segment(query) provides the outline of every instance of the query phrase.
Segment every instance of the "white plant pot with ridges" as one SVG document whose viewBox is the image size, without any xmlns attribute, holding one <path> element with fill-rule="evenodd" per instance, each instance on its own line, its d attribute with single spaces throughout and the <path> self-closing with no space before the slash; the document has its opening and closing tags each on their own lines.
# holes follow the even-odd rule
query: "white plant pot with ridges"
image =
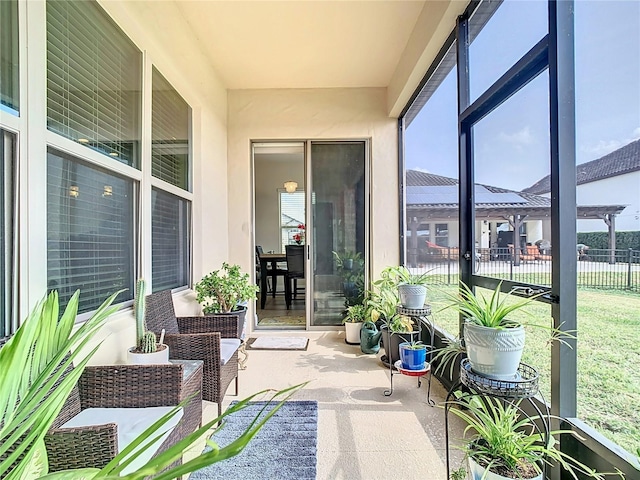
<svg viewBox="0 0 640 480">
<path fill-rule="evenodd" d="M 498 329 L 476 325 L 466 320 L 464 328 L 464 338 L 467 355 L 473 371 L 493 379 L 504 380 L 514 379 L 520 363 L 525 343 L 525 332 L 522 326 L 511 328 Z"/>
<path fill-rule="evenodd" d="M 511 477 L 505 477 L 490 471 L 485 473 L 485 468 L 481 466 L 471 458 L 469 456 L 469 467 L 471 475 L 470 478 L 473 480 L 512 480 Z M 536 476 L 527 480 L 543 480 L 543 474 L 541 473 Z"/>
<path fill-rule="evenodd" d="M 345 322 L 345 339 L 348 344 L 356 345 L 360 345 L 360 333 L 363 322 Z"/>
<path fill-rule="evenodd" d="M 166 348 L 162 349 L 159 349 L 155 352 L 151 353 L 135 353 L 131 351 L 137 347 L 131 347 L 127 352 L 128 362 L 126 363 L 139 365 L 160 364 L 169 364 L 169 347 L 165 344 L 158 344 L 158 348 L 162 346 Z"/>
<path fill-rule="evenodd" d="M 426 287 L 419 285 L 398 285 L 398 292 L 402 306 L 405 308 L 412 309 L 422 309 L 424 306 L 427 293 Z"/>
</svg>

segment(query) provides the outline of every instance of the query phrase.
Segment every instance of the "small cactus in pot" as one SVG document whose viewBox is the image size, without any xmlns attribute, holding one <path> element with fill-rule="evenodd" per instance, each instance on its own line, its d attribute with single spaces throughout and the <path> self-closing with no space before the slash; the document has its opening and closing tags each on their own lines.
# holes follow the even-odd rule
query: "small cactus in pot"
<svg viewBox="0 0 640 480">
<path fill-rule="evenodd" d="M 169 355 L 169 351 L 168 346 L 162 344 L 163 336 L 162 334 L 159 344 L 155 333 L 151 331 L 147 331 L 145 321 L 145 291 L 146 285 L 144 279 L 139 279 L 136 284 L 136 289 L 133 308 L 136 324 L 136 345 L 128 350 L 128 356 L 129 363 L 140 364 L 151 364 L 168 363 Z"/>
</svg>

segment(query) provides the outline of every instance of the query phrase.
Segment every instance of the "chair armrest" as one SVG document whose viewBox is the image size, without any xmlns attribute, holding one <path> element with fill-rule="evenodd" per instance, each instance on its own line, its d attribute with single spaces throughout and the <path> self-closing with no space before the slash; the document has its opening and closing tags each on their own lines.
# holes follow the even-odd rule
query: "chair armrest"
<svg viewBox="0 0 640 480">
<path fill-rule="evenodd" d="M 180 333 L 195 334 L 201 333 L 220 332 L 222 338 L 239 338 L 239 333 L 242 327 L 239 323 L 239 318 L 235 315 L 206 315 L 204 316 L 182 317 L 177 317 L 177 320 Z"/>
<path fill-rule="evenodd" d="M 48 456 L 49 468 L 51 472 L 70 469 L 93 467 L 101 468 L 114 458 L 118 452 L 117 441 L 117 426 L 113 423 L 82 427 L 50 429 L 44 438 Z"/>
<path fill-rule="evenodd" d="M 78 384 L 82 409 L 91 408 L 129 408 L 159 406 L 173 406 L 179 404 L 182 398 L 183 380 L 183 365 L 175 364 L 163 364 L 161 365 L 121 365 L 87 366 L 79 380 Z"/>
<path fill-rule="evenodd" d="M 216 365 L 220 363 L 221 353 L 221 334 L 217 332 L 209 333 L 187 334 L 174 334 L 166 335 L 164 341 L 169 347 L 169 354 L 171 359 L 179 359 L 202 360 L 204 363 L 204 371 L 211 369 L 212 365 Z"/>
</svg>

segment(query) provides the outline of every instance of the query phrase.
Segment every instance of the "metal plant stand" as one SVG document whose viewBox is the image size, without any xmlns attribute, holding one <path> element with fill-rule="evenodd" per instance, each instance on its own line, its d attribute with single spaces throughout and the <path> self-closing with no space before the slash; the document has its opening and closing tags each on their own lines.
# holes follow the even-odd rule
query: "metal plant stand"
<svg viewBox="0 0 640 480">
<path fill-rule="evenodd" d="M 445 433 L 447 478 L 450 478 L 449 424 L 448 417 L 450 409 L 455 400 L 451 400 L 455 393 L 463 384 L 473 393 L 483 396 L 500 398 L 507 402 L 512 403 L 524 400 L 528 402 L 536 413 L 537 422 L 532 422 L 536 427 L 542 442 L 547 446 L 550 433 L 550 413 L 547 405 L 544 414 L 533 399 L 539 392 L 538 382 L 539 378 L 538 372 L 532 367 L 526 364 L 520 363 L 517 373 L 513 380 L 498 380 L 490 378 L 472 371 L 470 361 L 465 357 L 461 360 L 460 371 L 460 379 L 452 385 L 447 395 L 444 406 L 445 410 Z M 543 478 L 546 478 L 546 464 L 543 463 Z M 520 409 L 522 413 L 531 419 L 530 415 Z"/>
<path fill-rule="evenodd" d="M 436 405 L 434 400 L 430 399 L 431 377 L 431 359 L 434 346 L 434 326 L 431 317 L 431 309 L 430 305 L 424 305 L 422 309 L 412 309 L 399 306 L 395 309 L 398 314 L 407 316 L 413 319 L 418 327 L 418 335 L 421 339 L 421 335 L 423 326 L 429 328 L 430 338 L 430 342 L 427 357 L 427 361 L 424 368 L 419 370 L 413 370 L 403 369 L 399 360 L 396 364 L 392 364 L 390 353 L 387 352 L 390 375 L 390 388 L 384 391 L 384 396 L 391 396 L 393 393 L 393 376 L 399 374 L 417 377 L 417 384 L 420 389 L 423 376 L 428 374 L 427 403 L 432 406 Z M 393 332 L 389 332 L 389 340 L 392 336 L 397 334 Z"/>
</svg>

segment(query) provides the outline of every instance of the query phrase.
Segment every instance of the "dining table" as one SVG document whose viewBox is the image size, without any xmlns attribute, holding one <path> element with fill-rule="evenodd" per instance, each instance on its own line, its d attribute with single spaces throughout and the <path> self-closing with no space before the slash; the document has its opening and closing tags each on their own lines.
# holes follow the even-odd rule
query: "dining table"
<svg viewBox="0 0 640 480">
<path fill-rule="evenodd" d="M 267 293 L 267 279 L 270 275 L 272 278 L 272 289 L 273 297 L 275 297 L 277 282 L 277 277 L 278 273 L 277 264 L 280 262 L 286 262 L 286 257 L 285 253 L 264 253 L 259 254 L 260 268 L 260 293 L 261 309 L 265 308 Z M 267 268 L 270 263 L 271 269 Z"/>
</svg>

